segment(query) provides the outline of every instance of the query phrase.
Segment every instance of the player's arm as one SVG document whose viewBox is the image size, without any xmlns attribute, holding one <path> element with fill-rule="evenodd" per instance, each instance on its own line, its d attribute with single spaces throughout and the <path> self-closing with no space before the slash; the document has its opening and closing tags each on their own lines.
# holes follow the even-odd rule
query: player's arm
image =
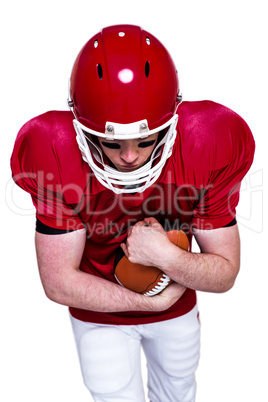
<svg viewBox="0 0 268 402">
<path fill-rule="evenodd" d="M 173 253 L 169 263 L 164 271 L 174 280 L 196 290 L 211 292 L 226 292 L 232 288 L 239 271 L 240 265 L 240 241 L 238 228 L 236 223 L 236 225 L 208 231 L 195 230 L 195 237 L 202 253 L 188 253 L 183 250 L 173 248 Z"/>
<path fill-rule="evenodd" d="M 195 238 L 201 250 L 201 254 L 193 254 L 193 258 L 196 259 L 195 263 L 196 267 L 200 263 L 200 277 L 197 284 L 200 288 L 200 290 L 219 292 L 227 291 L 233 287 L 240 268 L 240 239 L 238 226 L 236 223 L 235 225 L 212 230 L 202 231 L 196 229 L 194 232 Z"/>
<path fill-rule="evenodd" d="M 37 232 L 35 237 L 37 257 L 41 280 L 47 297 L 53 301 L 63 305 L 89 310 L 104 312 L 129 311 L 139 310 L 142 311 L 158 311 L 165 310 L 178 300 L 186 288 L 180 285 L 172 286 L 168 291 L 165 298 L 161 297 L 150 298 L 130 291 L 118 285 L 101 278 L 82 272 L 79 268 L 85 245 L 86 237 L 86 231 L 83 229 L 68 233 L 57 235 L 49 235 Z"/>
<path fill-rule="evenodd" d="M 192 289 L 210 292 L 224 292 L 229 290 L 234 284 L 237 275 L 239 271 L 240 261 L 240 240 L 237 224 L 233 226 L 212 230 L 203 231 L 195 230 L 194 234 L 202 253 L 191 253 L 175 246 L 169 241 L 160 224 L 155 219 L 151 218 L 146 221 L 150 223 L 150 227 L 135 226 L 129 237 L 127 245 L 124 250 L 131 261 L 137 263 L 142 263 L 146 265 L 154 265 L 160 268 L 174 281 Z"/>
<path fill-rule="evenodd" d="M 176 270 L 173 261 L 167 269 L 167 274 L 173 276 L 173 279 L 179 281 L 188 287 L 201 291 L 216 292 L 224 292 L 230 290 L 234 284 L 240 268 L 240 241 L 237 223 L 236 225 L 213 230 L 205 231 L 195 230 L 194 234 L 201 251 L 201 253 L 189 253 L 179 250 L 179 260 Z"/>
</svg>

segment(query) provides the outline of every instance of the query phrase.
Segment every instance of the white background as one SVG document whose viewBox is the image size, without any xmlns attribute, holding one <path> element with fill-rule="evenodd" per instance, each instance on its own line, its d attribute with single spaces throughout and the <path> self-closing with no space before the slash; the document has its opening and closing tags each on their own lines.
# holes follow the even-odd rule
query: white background
<svg viewBox="0 0 268 402">
<path fill-rule="evenodd" d="M 255 161 L 243 185 L 238 213 L 242 244 L 242 259 L 241 270 L 235 286 L 229 293 L 219 295 L 199 293 L 202 327 L 201 363 L 197 373 L 198 385 L 197 402 L 262 402 L 268 400 L 267 379 L 268 338 L 267 313 L 267 217 L 263 206 L 267 203 L 267 116 L 268 102 L 267 11 L 265 1 L 229 0 L 222 2 L 210 0 L 175 1 L 167 0 L 160 2 L 153 0 L 139 1 L 103 0 L 97 1 L 71 0 L 23 1 L 16 0 L 4 3 L 0 10 L 1 58 L 0 68 L 1 158 L 1 170 L 2 254 L 0 290 L 1 299 L 0 360 L 1 377 L 0 398 L 3 402 L 34 400 L 40 402 L 91 401 L 82 381 L 66 308 L 55 304 L 46 299 L 39 280 L 34 247 L 34 229 L 35 219 L 29 196 L 18 188 L 14 188 L 9 180 L 10 176 L 9 160 L 17 131 L 29 119 L 50 109 L 66 109 L 67 84 L 74 59 L 85 42 L 103 27 L 119 23 L 138 24 L 159 38 L 170 51 L 178 68 L 182 92 L 185 100 L 209 99 L 229 106 L 245 119 L 253 131 L 257 145 Z"/>
</svg>

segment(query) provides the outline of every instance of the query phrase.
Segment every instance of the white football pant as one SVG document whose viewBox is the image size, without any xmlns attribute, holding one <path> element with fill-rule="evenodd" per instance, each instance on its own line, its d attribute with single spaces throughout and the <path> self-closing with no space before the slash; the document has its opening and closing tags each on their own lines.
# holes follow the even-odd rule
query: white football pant
<svg viewBox="0 0 268 402">
<path fill-rule="evenodd" d="M 192 311 L 181 317 L 156 323 L 141 325 L 122 325 L 118 326 L 88 323 L 76 319 L 71 317 L 72 324 L 78 352 L 84 382 L 96 402 L 145 402 L 141 369 L 141 346 L 142 346 L 147 360 L 148 376 L 148 395 L 151 402 L 195 402 L 196 389 L 195 372 L 198 366 L 200 347 L 200 327 L 197 306 Z"/>
</svg>

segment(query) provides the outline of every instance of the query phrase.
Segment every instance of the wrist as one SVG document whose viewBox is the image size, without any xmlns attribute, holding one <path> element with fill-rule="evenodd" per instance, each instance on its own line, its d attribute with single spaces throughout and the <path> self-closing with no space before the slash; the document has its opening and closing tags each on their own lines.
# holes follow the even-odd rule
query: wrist
<svg viewBox="0 0 268 402">
<path fill-rule="evenodd" d="M 154 257 L 155 266 L 163 271 L 170 277 L 169 273 L 173 272 L 175 267 L 176 269 L 179 265 L 180 261 L 182 257 L 185 252 L 185 250 L 184 250 L 170 242 L 167 245 L 161 249 L 160 253 Z"/>
</svg>

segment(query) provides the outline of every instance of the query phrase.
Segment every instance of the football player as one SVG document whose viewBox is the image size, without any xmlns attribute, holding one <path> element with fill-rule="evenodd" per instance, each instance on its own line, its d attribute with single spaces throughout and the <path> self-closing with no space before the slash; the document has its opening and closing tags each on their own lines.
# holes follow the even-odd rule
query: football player
<svg viewBox="0 0 268 402">
<path fill-rule="evenodd" d="M 13 176 L 17 184 L 30 193 L 36 209 L 36 249 L 41 280 L 47 297 L 53 301 L 68 306 L 85 384 L 95 401 L 133 401 L 140 402 L 145 400 L 140 367 L 140 347 L 143 347 L 147 359 L 149 399 L 154 402 L 194 402 L 196 392 L 195 372 L 198 366 L 200 329 L 196 296 L 196 291 L 215 292 L 226 292 L 233 286 L 239 270 L 240 261 L 240 242 L 235 210 L 238 203 L 240 183 L 251 165 L 254 153 L 254 142 L 250 129 L 243 119 L 230 109 L 211 101 L 186 102 L 181 99 L 176 68 L 168 51 L 155 36 L 137 26 L 118 25 L 105 28 L 85 43 L 74 64 L 70 80 L 69 111 L 51 111 L 34 118 L 24 125 L 17 136 L 11 160 Z M 159 295 L 148 297 L 131 291 L 119 285 L 114 276 L 114 263 L 120 247 L 131 262 L 158 267 L 174 281 Z M 175 225 L 186 233 L 190 242 L 194 235 L 202 253 L 193 253 L 174 246 L 168 239 L 166 231 Z"/>
</svg>

